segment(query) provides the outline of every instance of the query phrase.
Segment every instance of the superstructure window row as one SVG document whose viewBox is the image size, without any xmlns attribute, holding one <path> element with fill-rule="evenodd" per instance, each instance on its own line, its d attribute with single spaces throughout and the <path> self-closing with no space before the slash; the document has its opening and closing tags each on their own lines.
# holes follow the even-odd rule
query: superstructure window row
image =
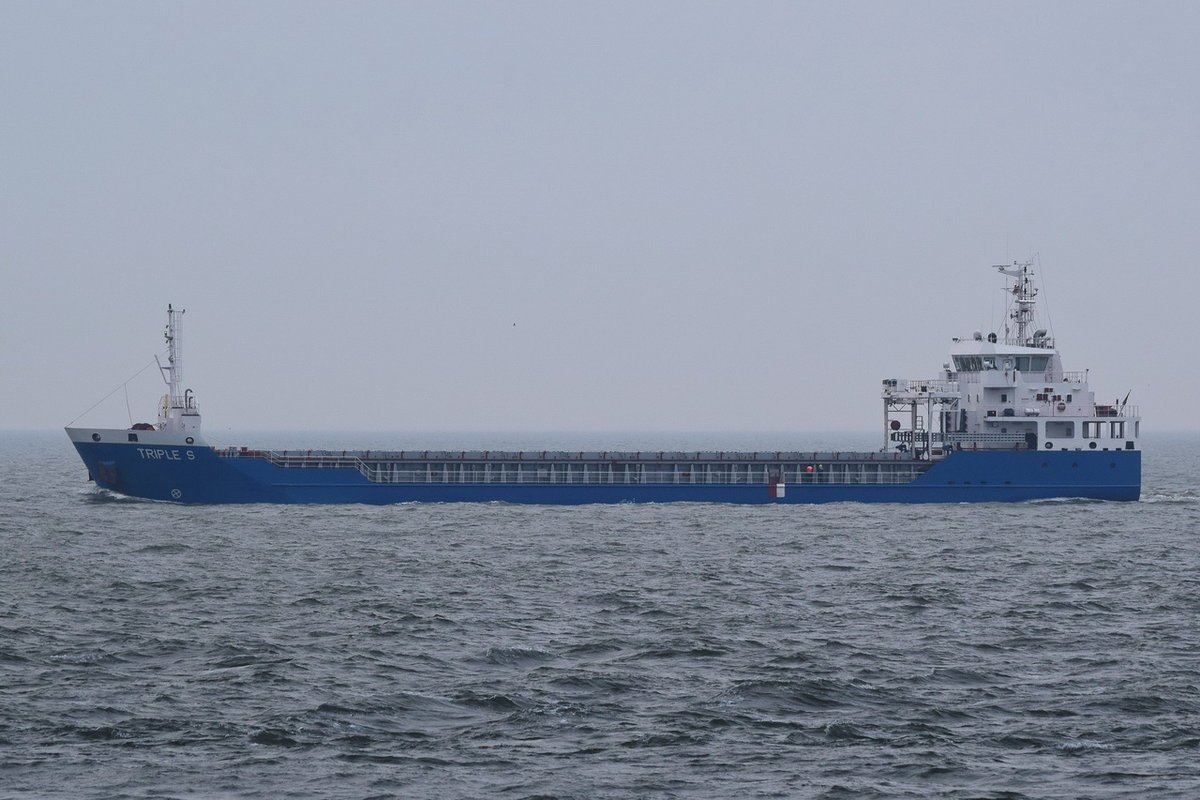
<svg viewBox="0 0 1200 800">
<path fill-rule="evenodd" d="M 957 355 L 952 358 L 957 372 L 975 372 L 998 369 L 1013 370 L 1024 372 L 1044 372 L 1049 360 L 1049 356 L 995 356 Z"/>
</svg>

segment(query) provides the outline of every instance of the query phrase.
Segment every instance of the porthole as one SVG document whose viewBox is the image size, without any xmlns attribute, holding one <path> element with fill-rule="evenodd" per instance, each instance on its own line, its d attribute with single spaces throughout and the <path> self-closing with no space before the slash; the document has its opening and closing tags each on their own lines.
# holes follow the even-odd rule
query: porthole
<svg viewBox="0 0 1200 800">
<path fill-rule="evenodd" d="M 1051 442 L 1046 442 L 1045 445 L 1045 449 L 1049 449 L 1048 450 L 1053 448 L 1053 443 Z"/>
<path fill-rule="evenodd" d="M 101 441 L 101 436 L 97 433 L 93 433 L 91 437 L 93 441 L 97 442 Z"/>
<path fill-rule="evenodd" d="M 186 443 L 190 445 L 195 443 L 194 442 L 194 438 L 189 436 L 185 440 Z"/>
<path fill-rule="evenodd" d="M 1098 444 L 1094 441 L 1093 441 L 1089 443 L 1089 448 L 1092 449 L 1096 449 Z"/>
</svg>

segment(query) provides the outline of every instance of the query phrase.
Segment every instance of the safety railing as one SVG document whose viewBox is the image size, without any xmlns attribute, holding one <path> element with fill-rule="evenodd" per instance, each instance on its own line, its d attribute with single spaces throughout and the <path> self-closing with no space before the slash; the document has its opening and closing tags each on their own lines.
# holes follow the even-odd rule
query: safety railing
<svg viewBox="0 0 1200 800">
<path fill-rule="evenodd" d="M 895 484 L 912 482 L 930 463 L 915 460 L 911 454 L 875 452 L 687 452 L 441 451 L 260 451 L 241 448 L 217 449 L 216 454 L 228 458 L 258 458 L 284 469 L 355 469 L 372 482 L 431 484 L 471 483 L 536 484 L 810 484 Z"/>
<path fill-rule="evenodd" d="M 261 458 L 282 467 L 354 467 L 360 461 L 409 461 L 414 462 L 447 461 L 517 462 L 528 463 L 555 462 L 653 463 L 660 462 L 716 463 L 741 462 L 763 463 L 780 462 L 860 461 L 877 462 L 903 461 L 911 457 L 899 453 L 872 451 L 767 451 L 744 452 L 724 451 L 425 451 L 319 450 L 255 450 L 246 448 L 231 447 L 214 450 L 218 456 L 229 458 Z"/>
<path fill-rule="evenodd" d="M 363 462 L 359 470 L 370 481 L 378 483 L 433 484 L 597 484 L 714 485 L 766 485 L 774 483 L 789 485 L 820 484 L 903 484 L 914 480 L 925 471 L 914 464 L 878 465 L 873 469 L 838 469 L 824 466 L 811 472 L 787 470 L 779 473 L 737 469 L 694 471 L 641 469 L 593 470 L 517 469 L 481 469 L 449 464 L 430 465 L 424 469 L 414 469 L 395 464 Z"/>
</svg>

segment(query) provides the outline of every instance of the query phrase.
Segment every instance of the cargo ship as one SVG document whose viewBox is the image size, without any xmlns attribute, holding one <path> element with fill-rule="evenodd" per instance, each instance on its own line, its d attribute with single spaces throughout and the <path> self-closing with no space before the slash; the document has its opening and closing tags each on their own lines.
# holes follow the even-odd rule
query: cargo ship
<svg viewBox="0 0 1200 800">
<path fill-rule="evenodd" d="M 140 423 L 129 429 L 66 427 L 94 485 L 110 493 L 177 503 L 317 503 L 497 502 L 543 504 L 646 502 L 705 502 L 751 504 L 846 502 L 938 503 L 1024 501 L 1054 498 L 1130 501 L 1139 499 L 1141 484 L 1140 416 L 1128 400 L 1101 405 L 1089 387 L 1087 371 L 1065 371 L 1052 336 L 1036 322 L 1037 289 L 1031 261 L 999 266 L 1008 299 L 1004 335 L 978 333 L 953 340 L 949 359 L 935 378 L 882 380 L 882 448 L 865 452 L 580 451 L 282 450 L 208 446 L 201 433 L 201 417 L 193 391 L 183 388 L 180 310 L 167 306 L 166 364 L 158 363 L 167 387 L 155 423 Z"/>
</svg>

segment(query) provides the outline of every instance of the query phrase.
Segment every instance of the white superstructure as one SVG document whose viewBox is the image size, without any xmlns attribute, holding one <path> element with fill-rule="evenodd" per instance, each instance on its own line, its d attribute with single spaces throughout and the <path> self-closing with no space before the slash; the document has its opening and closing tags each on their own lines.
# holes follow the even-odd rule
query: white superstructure
<svg viewBox="0 0 1200 800">
<path fill-rule="evenodd" d="M 1098 403 L 1088 383 L 1087 371 L 1066 371 L 1047 329 L 1037 327 L 1034 310 L 1037 293 L 1031 262 L 996 267 L 1003 274 L 1014 278 L 1009 293 L 1008 323 L 1003 340 L 994 333 L 953 340 L 950 358 L 939 378 L 928 380 L 887 379 L 883 390 L 886 449 L 913 450 L 918 456 L 937 457 L 956 449 L 1137 450 L 1140 421 L 1136 409 L 1119 400 L 1110 405 Z"/>
</svg>

